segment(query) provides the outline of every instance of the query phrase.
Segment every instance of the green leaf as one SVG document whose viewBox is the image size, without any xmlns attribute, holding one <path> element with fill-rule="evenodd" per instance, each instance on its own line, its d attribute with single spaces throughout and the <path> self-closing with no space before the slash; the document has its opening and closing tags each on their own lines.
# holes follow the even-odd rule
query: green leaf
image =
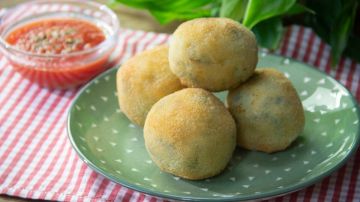
<svg viewBox="0 0 360 202">
<path fill-rule="evenodd" d="M 220 12 L 222 1 L 223 0 L 215 0 L 210 4 L 211 10 L 211 16 L 216 17 L 220 16 Z"/>
<path fill-rule="evenodd" d="M 189 11 L 194 9 L 198 9 L 214 1 L 212 0 L 160 0 L 162 1 L 156 0 L 115 0 L 115 2 L 121 3 L 129 6 L 137 8 L 141 8 L 151 10 L 163 11 L 167 12 L 176 11 Z"/>
<path fill-rule="evenodd" d="M 295 3 L 286 13 L 286 15 L 295 15 L 300 14 L 306 12 L 313 14 L 315 14 L 315 11 L 312 10 L 301 4 L 297 3 Z"/>
<path fill-rule="evenodd" d="M 205 7 L 215 0 L 164 0 L 160 1 L 156 0 L 112 0 L 119 3 L 132 7 L 140 9 L 145 9 L 149 11 L 160 23 L 164 24 L 170 22 L 174 20 L 186 20 L 201 17 L 211 16 L 211 8 Z"/>
<path fill-rule="evenodd" d="M 306 2 L 306 6 L 315 11 L 317 15 L 305 15 L 305 21 L 308 26 L 311 26 L 320 37 L 332 46 L 331 53 L 333 67 L 338 62 L 340 57 L 343 52 L 347 55 L 356 59 L 359 61 L 359 57 L 360 42 L 356 41 L 358 38 L 353 35 L 354 27 L 355 14 L 357 7 L 358 9 L 359 0 L 322 0 L 310 1 L 310 0 Z"/>
<path fill-rule="evenodd" d="M 308 0 L 306 6 L 309 8 L 315 11 L 317 15 L 313 17 L 324 26 L 326 26 L 330 28 L 334 23 L 334 19 L 336 19 L 342 9 L 342 5 L 341 0 L 319 0 L 313 1 L 315 0 Z"/>
<path fill-rule="evenodd" d="M 220 10 L 220 17 L 225 17 L 233 19 L 238 21 L 242 20 L 243 16 L 244 16 L 248 0 L 222 0 L 222 2 Z"/>
<path fill-rule="evenodd" d="M 344 5 L 344 7 L 335 20 L 332 31 L 330 34 L 330 44 L 332 48 L 331 54 L 332 58 L 332 64 L 333 66 L 338 63 L 339 60 L 341 55 L 345 48 L 353 26 L 355 18 L 356 11 L 358 4 L 357 2 L 347 1 L 346 5 Z"/>
<path fill-rule="evenodd" d="M 174 20 L 187 20 L 196 18 L 209 16 L 211 15 L 211 11 L 209 10 L 199 10 L 191 12 L 167 12 L 154 10 L 150 10 L 150 13 L 157 19 L 160 24 L 165 24 L 170 22 Z"/>
<path fill-rule="evenodd" d="M 250 28 L 254 27 L 256 24 L 264 20 L 277 16 L 281 15 L 285 13 L 295 4 L 296 0 L 249 0 L 245 13 L 243 24 L 247 27 Z"/>
<path fill-rule="evenodd" d="M 344 54 L 354 59 L 359 63 L 360 61 L 360 37 L 358 36 L 350 35 L 348 41 L 351 41 L 351 43 L 347 43 L 347 45 L 344 51 Z"/>
<path fill-rule="evenodd" d="M 284 32 L 284 29 L 282 25 L 281 18 L 279 17 L 276 17 L 263 21 L 254 26 L 252 30 L 255 34 L 257 39 L 258 44 L 262 47 L 268 48 L 270 49 L 274 49 L 278 48 L 279 45 Z"/>
</svg>

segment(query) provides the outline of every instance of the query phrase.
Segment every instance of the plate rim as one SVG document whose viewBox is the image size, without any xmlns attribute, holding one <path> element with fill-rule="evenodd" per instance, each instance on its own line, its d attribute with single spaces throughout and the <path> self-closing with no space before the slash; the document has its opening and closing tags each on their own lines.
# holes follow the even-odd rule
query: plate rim
<svg viewBox="0 0 360 202">
<path fill-rule="evenodd" d="M 91 80 L 79 90 L 73 99 L 67 113 L 67 135 L 79 158 L 94 171 L 110 180 L 111 181 L 120 185 L 139 192 L 157 197 L 161 197 L 167 199 L 190 201 L 240 201 L 268 199 L 298 191 L 316 183 L 336 171 L 346 163 L 351 156 L 353 156 L 360 144 L 360 124 L 358 124 L 357 132 L 355 135 L 355 140 L 351 149 L 346 156 L 341 159 L 337 164 L 324 172 L 306 181 L 295 184 L 282 189 L 269 191 L 254 195 L 240 196 L 242 195 L 230 197 L 216 198 L 200 197 L 194 198 L 190 196 L 177 196 L 179 195 L 161 193 L 142 187 L 125 180 L 115 178 L 100 168 L 93 162 L 86 157 L 76 144 L 70 129 L 71 119 L 71 113 L 77 100 L 86 90 L 90 86 L 94 84 L 96 80 L 101 78 L 120 68 L 122 64 L 118 64 L 95 77 Z M 287 59 L 291 62 L 299 63 L 308 68 L 319 73 L 323 76 L 330 79 L 338 85 L 340 85 L 349 95 L 356 109 L 358 120 L 360 120 L 360 107 L 357 101 L 353 95 L 345 86 L 330 75 L 309 64 L 289 57 L 263 51 L 259 51 L 259 54 L 265 53 L 266 55 L 278 57 L 281 59 Z"/>
</svg>

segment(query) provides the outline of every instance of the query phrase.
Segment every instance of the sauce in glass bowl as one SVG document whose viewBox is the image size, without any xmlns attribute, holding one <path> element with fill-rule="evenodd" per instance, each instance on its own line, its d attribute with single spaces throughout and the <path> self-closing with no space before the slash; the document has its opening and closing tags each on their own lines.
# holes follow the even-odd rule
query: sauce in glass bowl
<svg viewBox="0 0 360 202">
<path fill-rule="evenodd" d="M 48 20 L 39 21 L 26 24 L 10 32 L 5 40 L 10 44 L 21 50 L 33 53 L 42 54 L 60 54 L 69 53 L 86 50 L 99 44 L 105 40 L 105 35 L 100 28 L 92 23 L 83 20 L 71 19 L 46 19 Z"/>
<path fill-rule="evenodd" d="M 117 17 L 110 9 L 103 5 L 93 2 L 70 0 L 51 0 L 47 1 L 35 1 L 26 3 L 12 9 L 4 15 L 0 24 L 0 47 L 3 53 L 16 71 L 20 73 L 23 77 L 44 87 L 53 88 L 69 88 L 83 84 L 98 74 L 109 68 L 114 62 L 110 61 L 118 40 L 119 23 Z M 23 16 L 14 20 L 14 16 L 17 10 L 24 9 L 29 11 Z M 43 8 L 44 6 L 53 8 L 50 11 Z M 55 5 L 57 9 L 53 9 Z"/>
</svg>

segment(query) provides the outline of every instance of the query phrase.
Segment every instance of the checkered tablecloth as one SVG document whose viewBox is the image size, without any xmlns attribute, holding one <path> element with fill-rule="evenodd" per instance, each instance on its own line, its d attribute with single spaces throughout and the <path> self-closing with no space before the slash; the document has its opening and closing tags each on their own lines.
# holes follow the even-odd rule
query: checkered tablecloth
<svg viewBox="0 0 360 202">
<path fill-rule="evenodd" d="M 162 201 L 166 199 L 156 198 L 124 187 L 111 181 L 96 173 L 80 160 L 76 153 L 72 148 L 67 136 L 66 127 L 67 112 L 78 89 L 66 90 L 48 90 L 26 80 L 13 70 L 4 57 L 0 54 L 0 194 L 4 194 L 26 198 L 65 201 Z M 360 65 L 348 58 L 342 58 L 337 68 L 333 69 L 330 64 L 330 47 L 323 42 L 311 29 L 295 25 L 288 28 L 281 46 L 276 53 L 302 61 L 313 66 L 330 75 L 343 84 L 350 90 L 359 102 L 360 98 Z M 272 201 L 360 201 L 360 150 L 357 151 L 347 163 L 336 172 L 319 182 L 307 188 L 281 197 L 270 199 Z M 138 52 L 168 41 L 169 36 L 165 34 L 146 33 L 142 31 L 122 30 L 120 36 L 120 43 L 117 51 L 120 61 L 124 61 Z"/>
</svg>

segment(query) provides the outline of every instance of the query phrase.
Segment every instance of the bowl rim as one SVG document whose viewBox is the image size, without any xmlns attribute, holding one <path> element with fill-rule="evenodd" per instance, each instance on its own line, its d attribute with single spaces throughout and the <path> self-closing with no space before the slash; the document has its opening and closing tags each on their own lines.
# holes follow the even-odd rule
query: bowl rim
<svg viewBox="0 0 360 202">
<path fill-rule="evenodd" d="M 96 2 L 90 1 L 65 0 L 31 0 L 33 1 L 28 1 L 14 6 L 7 9 L 0 17 L 0 28 L 2 25 L 2 18 L 21 8 L 30 6 L 34 5 L 51 4 L 70 4 L 72 3 L 92 6 L 97 8 L 106 13 L 111 17 L 111 21 L 115 26 L 111 26 L 114 32 L 109 35 L 110 36 L 105 38 L 105 40 L 95 46 L 85 50 L 78 51 L 62 54 L 64 53 L 56 54 L 44 54 L 34 53 L 22 50 L 10 44 L 0 35 L 0 46 L 9 52 L 10 51 L 26 56 L 36 57 L 41 58 L 58 58 L 79 56 L 91 53 L 101 48 L 102 48 L 115 39 L 116 40 L 119 33 L 120 27 L 120 23 L 118 17 L 107 5 Z M 20 21 L 15 19 L 10 25 L 14 25 Z M 32 15 L 25 18 L 32 18 Z M 50 13 L 54 11 L 50 11 Z"/>
</svg>

